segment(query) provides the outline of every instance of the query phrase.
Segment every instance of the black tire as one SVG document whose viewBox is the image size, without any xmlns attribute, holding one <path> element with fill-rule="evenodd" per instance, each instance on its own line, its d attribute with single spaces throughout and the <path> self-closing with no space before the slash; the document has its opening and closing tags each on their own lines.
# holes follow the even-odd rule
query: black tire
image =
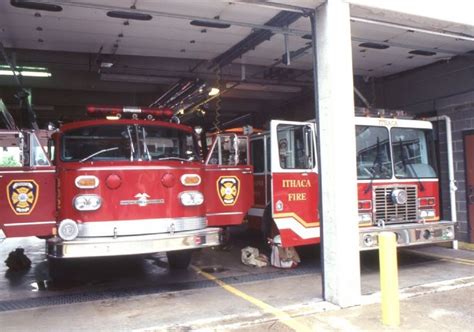
<svg viewBox="0 0 474 332">
<path fill-rule="evenodd" d="M 264 212 L 262 220 L 262 232 L 265 243 L 267 243 L 268 239 L 269 238 L 273 239 L 274 237 L 275 236 L 279 234 L 279 231 L 273 219 L 271 210 L 271 206 L 267 206 L 264 211 Z"/>
<path fill-rule="evenodd" d="M 193 251 L 191 250 L 183 250 L 181 251 L 175 251 L 167 252 L 167 256 L 169 268 L 172 269 L 186 269 L 189 267 L 191 260 Z"/>
<path fill-rule="evenodd" d="M 67 276 L 67 269 L 63 260 L 54 258 L 48 258 L 48 268 L 49 276 L 52 281 L 60 281 L 64 280 Z"/>
</svg>

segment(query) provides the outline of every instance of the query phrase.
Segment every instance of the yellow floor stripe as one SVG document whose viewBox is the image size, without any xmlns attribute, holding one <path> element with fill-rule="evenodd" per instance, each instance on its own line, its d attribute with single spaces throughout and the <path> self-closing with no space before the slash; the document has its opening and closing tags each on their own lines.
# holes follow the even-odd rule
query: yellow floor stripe
<svg viewBox="0 0 474 332">
<path fill-rule="evenodd" d="M 444 261 L 453 262 L 466 265 L 474 266 L 474 262 L 473 260 L 458 258 L 441 255 L 429 253 L 420 252 L 415 250 L 405 250 L 407 249 L 403 250 L 403 251 L 423 256 L 428 257 L 437 258 Z"/>
<path fill-rule="evenodd" d="M 313 330 L 295 320 L 289 315 L 283 311 L 280 310 L 239 290 L 234 287 L 227 284 L 221 280 L 210 274 L 203 271 L 195 266 L 191 266 L 197 273 L 214 282 L 232 294 L 241 298 L 251 303 L 264 311 L 273 315 L 282 323 L 286 325 L 296 331 L 307 331 L 309 332 Z"/>
</svg>

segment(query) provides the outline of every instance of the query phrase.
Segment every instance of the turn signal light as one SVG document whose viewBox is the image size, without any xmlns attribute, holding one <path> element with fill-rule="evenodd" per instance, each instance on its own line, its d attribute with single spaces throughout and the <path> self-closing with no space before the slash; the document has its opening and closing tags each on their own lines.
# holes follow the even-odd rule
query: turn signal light
<svg viewBox="0 0 474 332">
<path fill-rule="evenodd" d="M 201 182 L 201 178 L 199 175 L 195 174 L 183 174 L 180 179 L 182 184 L 185 186 L 196 186 L 200 184 Z"/>
<path fill-rule="evenodd" d="M 92 189 L 96 188 L 99 184 L 99 180 L 96 176 L 85 175 L 76 177 L 75 182 L 76 187 L 80 189 Z"/>
<path fill-rule="evenodd" d="M 372 208 L 372 202 L 369 200 L 362 200 L 358 202 L 358 209 L 361 210 L 371 210 Z"/>
<path fill-rule="evenodd" d="M 431 197 L 427 197 L 423 198 L 420 198 L 419 201 L 419 206 L 434 206 L 436 202 L 435 198 Z"/>
</svg>

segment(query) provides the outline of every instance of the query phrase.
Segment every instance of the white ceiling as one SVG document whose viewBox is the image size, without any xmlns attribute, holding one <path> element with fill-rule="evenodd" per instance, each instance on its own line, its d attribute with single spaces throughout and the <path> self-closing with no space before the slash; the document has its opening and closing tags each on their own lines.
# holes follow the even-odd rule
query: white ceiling
<svg viewBox="0 0 474 332">
<path fill-rule="evenodd" d="M 222 53 L 243 39 L 252 32 L 252 28 L 234 25 L 227 29 L 205 28 L 189 25 L 190 20 L 162 16 L 163 13 L 211 18 L 219 16 L 221 20 L 261 25 L 276 15 L 281 9 L 269 7 L 266 1 L 252 1 L 260 4 L 236 3 L 230 1 L 208 0 L 105 0 L 101 1 L 75 0 L 54 1 L 62 5 L 63 11 L 57 13 L 42 11 L 40 17 L 35 17 L 36 11 L 11 7 L 9 0 L 0 0 L 0 41 L 7 47 L 12 48 L 97 53 L 102 46 L 102 53 L 210 60 Z M 359 75 L 380 77 L 412 69 L 474 50 L 474 41 L 419 32 L 411 32 L 406 29 L 353 21 L 351 25 L 353 38 L 352 47 L 354 72 Z M 474 35 L 474 27 L 465 25 L 426 19 L 416 19 L 410 16 L 352 5 L 351 16 L 407 25 L 411 27 L 427 28 Z M 284 54 L 284 37 L 276 33 L 271 39 L 261 44 L 233 62 L 268 66 L 273 64 Z M 129 9 L 134 3 L 139 11 L 148 11 L 154 16 L 151 21 L 130 21 L 128 25 L 124 25 L 125 20 L 106 17 L 107 8 Z M 271 4 L 278 4 L 314 8 L 321 4 L 323 0 L 273 0 Z M 312 66 L 311 49 L 304 55 L 292 62 L 289 68 L 310 70 Z M 291 34 L 289 38 L 290 51 L 306 47 L 309 40 Z M 391 46 L 386 50 L 364 49 L 358 45 L 365 41 L 384 43 Z M 302 17 L 288 28 L 310 32 L 309 18 Z M 434 56 L 411 55 L 407 52 L 418 49 L 436 52 Z"/>
</svg>

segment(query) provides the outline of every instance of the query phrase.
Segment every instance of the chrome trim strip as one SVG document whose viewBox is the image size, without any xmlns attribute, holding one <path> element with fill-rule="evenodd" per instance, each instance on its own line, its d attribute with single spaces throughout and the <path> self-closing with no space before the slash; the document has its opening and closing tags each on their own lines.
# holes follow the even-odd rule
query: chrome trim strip
<svg viewBox="0 0 474 332">
<path fill-rule="evenodd" d="M 3 225 L 7 227 L 22 226 L 36 225 L 51 224 L 56 224 L 56 221 L 44 221 L 42 222 L 33 222 L 15 223 L 6 223 Z"/>
<path fill-rule="evenodd" d="M 248 212 L 248 215 L 252 216 L 263 217 L 264 211 L 264 209 L 262 208 L 250 208 Z"/>
<path fill-rule="evenodd" d="M 79 224 L 79 233 L 78 237 L 89 237 L 114 236 L 127 236 L 136 235 L 155 234 L 188 231 L 202 229 L 207 226 L 207 220 L 203 217 L 185 217 L 183 218 L 170 218 L 148 219 L 122 220 L 101 221 L 87 222 Z"/>
<path fill-rule="evenodd" d="M 456 222 L 450 221 L 442 221 L 438 222 L 432 222 L 408 224 L 390 225 L 383 227 L 359 227 L 359 248 L 361 251 L 378 249 L 378 234 L 382 232 L 392 232 L 396 234 L 397 238 L 397 247 L 409 246 L 452 241 L 455 239 L 455 228 Z M 364 244 L 364 236 L 372 235 L 375 244 L 369 247 Z M 423 236 L 425 231 L 428 231 L 433 235 L 427 239 Z M 449 231 L 453 236 L 448 237 L 443 234 L 444 231 Z"/>
<path fill-rule="evenodd" d="M 241 215 L 244 213 L 242 212 L 223 212 L 221 213 L 214 213 L 206 214 L 206 216 L 210 216 L 223 215 Z"/>
<path fill-rule="evenodd" d="M 85 239 L 78 238 L 72 241 L 62 241 L 57 237 L 47 240 L 47 257 L 58 258 L 100 257 L 107 256 L 136 255 L 170 251 L 194 249 L 220 245 L 221 232 L 221 228 L 207 228 L 202 230 L 169 234 L 162 234 L 135 236 L 109 237 L 91 238 Z"/>
</svg>

